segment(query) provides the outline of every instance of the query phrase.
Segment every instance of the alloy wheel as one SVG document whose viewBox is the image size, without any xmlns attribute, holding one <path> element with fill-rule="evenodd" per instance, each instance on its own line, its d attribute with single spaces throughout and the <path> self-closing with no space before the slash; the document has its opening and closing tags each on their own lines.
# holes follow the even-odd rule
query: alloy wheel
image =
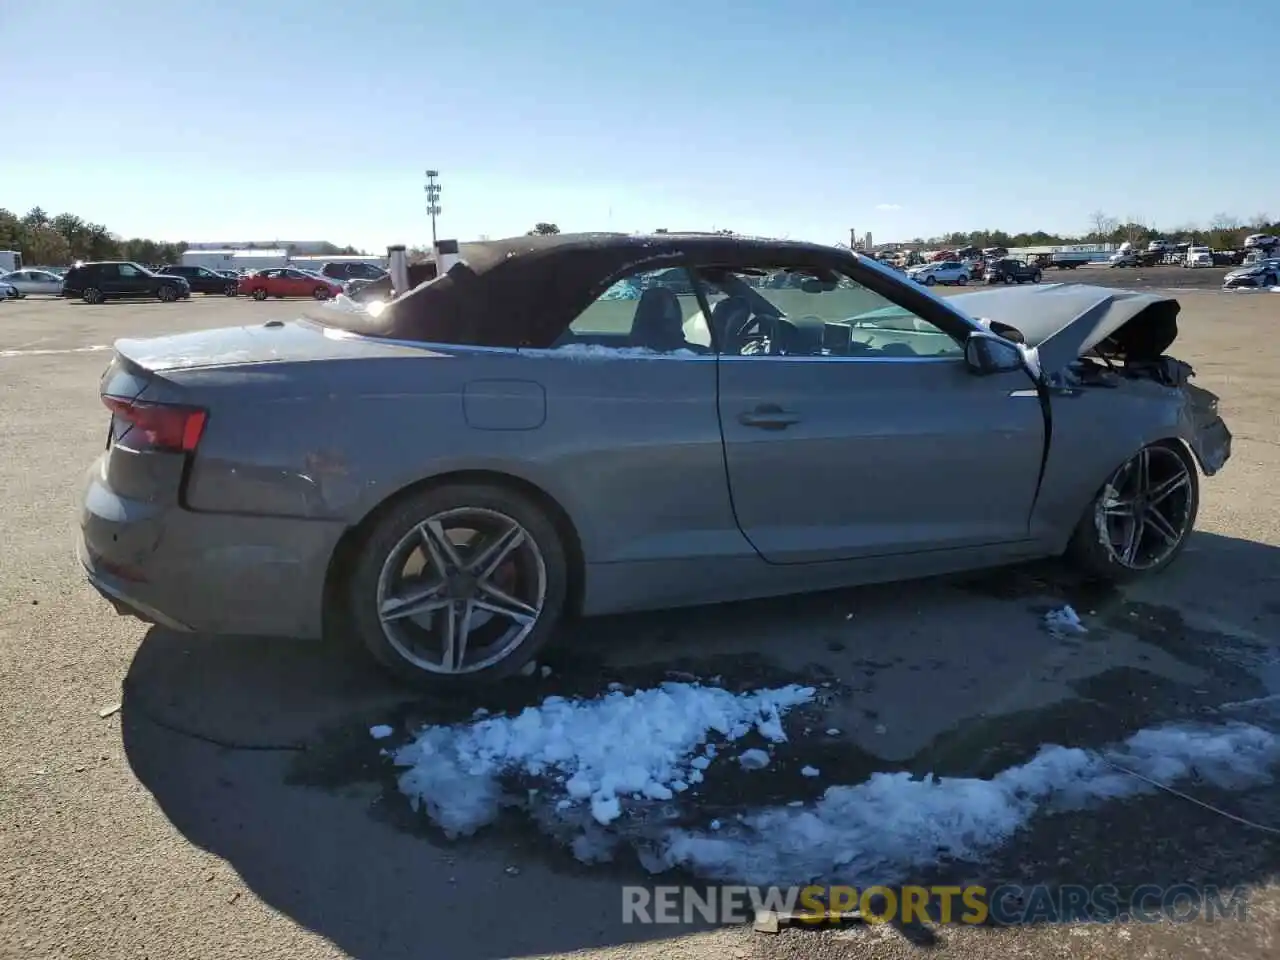
<svg viewBox="0 0 1280 960">
<path fill-rule="evenodd" d="M 412 665 L 435 674 L 471 674 L 507 659 L 532 633 L 541 616 L 547 594 L 547 568 L 540 549 L 526 528 L 506 514 L 489 508 L 463 507 L 438 513 L 411 529 L 386 556 L 378 580 L 376 602 L 383 633 L 396 652 Z"/>
<path fill-rule="evenodd" d="M 1133 571 L 1147 570 L 1162 564 L 1177 550 L 1189 533 L 1194 517 L 1192 477 L 1186 460 L 1174 449 L 1164 446 L 1151 446 L 1143 449 L 1118 469 L 1107 482 L 1095 506 L 1095 526 L 1099 540 L 1114 563 Z"/>
</svg>

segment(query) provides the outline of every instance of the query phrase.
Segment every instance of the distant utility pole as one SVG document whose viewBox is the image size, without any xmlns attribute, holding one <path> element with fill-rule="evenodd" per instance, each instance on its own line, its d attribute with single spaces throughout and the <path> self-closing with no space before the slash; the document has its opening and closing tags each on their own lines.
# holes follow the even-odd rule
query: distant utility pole
<svg viewBox="0 0 1280 960">
<path fill-rule="evenodd" d="M 437 218 L 441 211 L 441 207 L 439 203 L 441 192 L 441 188 L 438 182 L 439 172 L 433 169 L 425 170 L 426 182 L 424 189 L 427 199 L 427 210 L 431 220 L 431 235 L 433 256 L 437 241 Z"/>
</svg>

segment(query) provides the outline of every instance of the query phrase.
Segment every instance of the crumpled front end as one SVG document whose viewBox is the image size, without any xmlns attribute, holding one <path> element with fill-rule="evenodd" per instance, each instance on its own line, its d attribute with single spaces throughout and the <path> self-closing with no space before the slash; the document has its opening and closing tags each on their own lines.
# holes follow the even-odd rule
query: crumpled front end
<svg viewBox="0 0 1280 960">
<path fill-rule="evenodd" d="M 1182 438 L 1188 443 L 1205 476 L 1212 476 L 1219 472 L 1231 456 L 1232 436 L 1219 412 L 1219 398 L 1215 393 L 1186 382 L 1181 388 L 1185 398 L 1181 415 Z"/>
</svg>

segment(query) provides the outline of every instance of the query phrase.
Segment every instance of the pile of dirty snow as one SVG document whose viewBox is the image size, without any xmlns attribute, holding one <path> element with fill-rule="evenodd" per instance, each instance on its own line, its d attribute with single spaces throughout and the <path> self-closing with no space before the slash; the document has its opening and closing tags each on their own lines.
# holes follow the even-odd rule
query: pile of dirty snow
<svg viewBox="0 0 1280 960">
<path fill-rule="evenodd" d="M 947 859 L 977 860 L 1001 845 L 1039 813 L 1086 808 L 1154 789 L 1122 768 L 1166 785 L 1194 775 L 1230 790 L 1266 781 L 1280 758 L 1280 737 L 1254 725 L 1170 726 L 1142 730 L 1120 744 L 1100 752 L 1046 744 L 1032 760 L 985 779 L 878 773 L 861 783 L 831 785 L 817 801 L 799 800 L 709 821 L 698 818 L 698 802 L 689 788 L 719 774 L 768 778 L 785 761 L 786 713 L 815 700 L 816 690 L 796 685 L 739 693 L 692 683 L 671 683 L 629 694 L 618 688 L 590 701 L 552 697 L 513 716 L 488 716 L 481 711 L 468 723 L 424 728 L 390 755 L 400 768 L 399 789 L 449 835 L 469 834 L 496 819 L 503 805 L 522 806 L 535 824 L 586 863 L 609 859 L 617 846 L 628 845 L 652 872 L 680 867 L 710 880 L 770 885 L 808 882 L 885 883 Z M 768 751 L 754 746 L 716 763 L 718 749 L 750 736 L 765 739 Z M 370 729 L 375 740 L 391 735 L 389 726 Z M 810 780 L 824 774 L 807 765 L 799 772 Z M 1054 619 L 1070 626 L 1079 620 L 1064 614 Z"/>
<path fill-rule="evenodd" d="M 1196 774 L 1222 787 L 1237 788 L 1269 780 L 1269 771 L 1280 759 L 1280 737 L 1254 726 L 1242 724 L 1214 728 L 1171 727 L 1142 730 L 1116 748 L 1100 752 L 1046 745 L 1032 761 L 1003 771 L 990 779 L 914 777 L 906 773 L 878 773 L 862 784 L 831 787 L 811 808 L 784 806 L 753 813 L 718 831 L 669 830 L 660 841 L 659 861 L 666 867 L 681 866 L 715 880 L 750 883 L 796 883 L 820 879 L 845 882 L 891 882 L 912 870 L 946 859 L 976 859 L 1004 843 L 1036 813 L 1078 809 L 1152 790 L 1148 784 L 1119 770 L 1113 763 L 1165 784 Z"/>
<path fill-rule="evenodd" d="M 701 781 L 716 752 L 712 737 L 732 742 L 754 731 L 775 744 L 786 741 L 781 719 L 788 710 L 814 700 L 815 689 L 793 685 L 738 694 L 719 688 L 686 683 L 670 683 L 629 694 L 616 690 L 592 701 L 553 697 L 512 717 L 487 717 L 460 725 L 427 727 L 392 756 L 395 764 L 407 768 L 399 777 L 399 786 L 416 808 L 424 806 L 432 820 L 450 835 L 469 834 L 494 819 L 505 799 L 502 778 L 520 774 L 547 784 L 539 790 L 560 812 L 587 805 L 597 823 L 608 824 L 620 817 L 624 799 L 669 800 Z"/>
</svg>

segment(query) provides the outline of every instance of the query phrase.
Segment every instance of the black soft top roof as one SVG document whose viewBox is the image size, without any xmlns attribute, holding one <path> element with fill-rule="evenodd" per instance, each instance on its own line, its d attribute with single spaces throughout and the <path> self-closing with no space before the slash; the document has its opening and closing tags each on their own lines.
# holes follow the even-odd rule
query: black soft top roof
<svg viewBox="0 0 1280 960">
<path fill-rule="evenodd" d="M 611 285 L 630 273 L 693 261 L 729 266 L 756 260 L 764 253 L 778 266 L 827 263 L 852 254 L 818 244 L 714 234 L 641 234 L 582 233 L 523 237 L 459 244 L 459 262 L 441 278 L 419 285 L 387 305 L 377 316 L 318 306 L 306 311 L 307 318 L 367 336 L 413 341 L 500 347 L 548 347 L 556 341 L 576 316 Z"/>
</svg>

